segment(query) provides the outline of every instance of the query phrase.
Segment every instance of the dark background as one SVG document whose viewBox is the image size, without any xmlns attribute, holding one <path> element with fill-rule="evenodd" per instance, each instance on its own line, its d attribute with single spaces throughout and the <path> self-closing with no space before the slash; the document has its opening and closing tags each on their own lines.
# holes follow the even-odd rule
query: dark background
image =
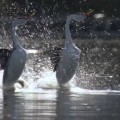
<svg viewBox="0 0 120 120">
<path fill-rule="evenodd" d="M 61 14 L 72 13 L 85 12 L 89 10 L 89 9 L 93 9 L 94 11 L 94 13 L 102 13 L 106 14 L 107 17 L 120 17 L 120 0 L 0 0 L 0 14 L 6 16 L 6 15 L 13 16 L 19 15 L 28 14 L 34 11 L 36 11 L 36 15 L 57 15 Z"/>
</svg>

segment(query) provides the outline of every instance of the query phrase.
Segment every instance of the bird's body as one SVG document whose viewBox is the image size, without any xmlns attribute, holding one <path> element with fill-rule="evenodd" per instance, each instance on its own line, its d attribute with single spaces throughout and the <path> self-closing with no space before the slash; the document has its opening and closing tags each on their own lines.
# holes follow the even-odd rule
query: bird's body
<svg viewBox="0 0 120 120">
<path fill-rule="evenodd" d="M 71 46 L 73 47 L 69 50 L 66 48 L 64 48 L 60 61 L 58 65 L 58 67 L 56 72 L 56 76 L 59 84 L 63 84 L 69 81 L 74 75 L 79 62 L 80 56 L 80 50 L 78 48 Z"/>
<path fill-rule="evenodd" d="M 15 27 L 18 25 L 24 24 L 26 20 L 22 19 L 16 19 L 16 20 L 12 22 L 12 26 L 13 40 L 13 48 L 9 57 L 4 71 L 3 78 L 3 89 L 6 89 L 4 90 L 14 88 L 14 84 L 18 79 L 22 73 L 25 66 L 26 60 L 26 52 L 20 45 L 18 41 L 17 35 L 16 32 Z"/>
<path fill-rule="evenodd" d="M 65 47 L 63 50 L 62 55 L 61 53 L 61 58 L 58 64 L 58 66 L 56 72 L 56 77 L 58 82 L 60 86 L 63 85 L 69 81 L 74 75 L 79 62 L 80 56 L 80 49 L 76 46 L 74 45 L 72 40 L 70 31 L 69 26 L 71 20 L 73 20 L 79 22 L 84 20 L 85 16 L 83 15 L 70 15 L 69 17 L 68 15 L 67 21 L 65 25 L 65 32 L 66 36 Z"/>
<path fill-rule="evenodd" d="M 3 81 L 3 85 L 4 89 L 8 89 L 13 88 L 14 83 L 16 82 L 22 73 L 25 66 L 26 60 L 26 54 L 25 50 L 24 50 L 20 48 L 15 48 L 12 50 L 7 63 L 6 66 L 5 71 L 4 69 Z"/>
</svg>

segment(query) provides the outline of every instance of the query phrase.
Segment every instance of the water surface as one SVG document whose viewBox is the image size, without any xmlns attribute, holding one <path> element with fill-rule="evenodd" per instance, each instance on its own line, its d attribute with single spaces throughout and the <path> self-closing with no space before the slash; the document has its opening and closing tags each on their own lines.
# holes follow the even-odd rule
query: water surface
<svg viewBox="0 0 120 120">
<path fill-rule="evenodd" d="M 82 90 L 81 92 L 75 93 L 67 89 L 57 89 L 56 91 L 52 90 L 44 90 L 44 93 L 26 93 L 22 92 L 20 93 L 8 92 L 3 94 L 3 99 L 1 96 L 0 101 L 0 119 L 3 120 L 94 120 L 119 120 L 120 118 L 120 113 L 119 115 L 120 107 L 120 92 L 110 91 L 94 91 L 87 91 Z"/>
</svg>

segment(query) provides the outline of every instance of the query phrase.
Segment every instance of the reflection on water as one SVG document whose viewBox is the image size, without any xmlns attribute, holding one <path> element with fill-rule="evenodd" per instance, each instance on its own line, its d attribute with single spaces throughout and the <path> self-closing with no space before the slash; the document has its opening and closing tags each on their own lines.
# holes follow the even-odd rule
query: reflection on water
<svg viewBox="0 0 120 120">
<path fill-rule="evenodd" d="M 120 107 L 120 95 L 115 93 L 113 94 L 106 94 L 102 95 L 98 94 L 79 94 L 79 95 L 71 93 L 68 89 L 58 89 L 55 94 L 49 93 L 28 93 L 30 94 L 22 93 L 16 93 L 10 92 L 4 93 L 3 98 L 3 102 L 1 99 L 0 106 L 0 119 L 5 120 L 94 120 L 92 119 L 99 120 L 119 120 L 120 118 L 120 113 L 119 115 Z"/>
<path fill-rule="evenodd" d="M 26 119 L 33 120 L 31 119 L 35 120 L 38 119 L 43 120 L 47 118 L 47 119 L 51 119 L 52 120 L 52 119 L 55 115 L 55 109 L 56 103 L 55 105 L 56 101 L 55 100 L 51 100 L 45 99 L 47 100 L 42 99 L 42 96 L 44 99 L 44 93 L 43 95 L 41 94 L 27 94 L 29 95 L 23 94 L 24 95 L 20 94 L 8 93 L 4 95 L 3 104 L 3 120 L 28 120 Z"/>
</svg>

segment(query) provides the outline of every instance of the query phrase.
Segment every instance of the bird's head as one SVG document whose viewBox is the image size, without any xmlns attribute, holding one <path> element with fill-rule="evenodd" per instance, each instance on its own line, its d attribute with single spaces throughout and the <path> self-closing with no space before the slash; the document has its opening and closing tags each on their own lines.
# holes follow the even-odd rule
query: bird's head
<svg viewBox="0 0 120 120">
<path fill-rule="evenodd" d="M 20 25 L 24 25 L 26 23 L 27 19 L 16 18 L 13 22 L 12 20 L 12 23 L 14 27 Z"/>
<path fill-rule="evenodd" d="M 68 22 L 69 21 L 73 20 L 79 22 L 84 20 L 85 18 L 86 17 L 84 13 L 79 13 L 81 14 L 77 14 L 69 15 L 67 18 Z"/>
<path fill-rule="evenodd" d="M 92 10 L 86 13 L 82 12 L 78 14 L 74 14 L 69 16 L 68 17 L 69 20 L 73 20 L 78 22 L 85 21 L 83 20 L 87 17 L 85 16 L 88 16 L 94 11 Z"/>
<path fill-rule="evenodd" d="M 75 14 L 70 16 L 71 19 L 72 17 L 72 20 L 79 22 L 84 21 L 84 20 L 86 17 L 87 16 L 83 13 L 79 13 L 81 14 Z"/>
</svg>

